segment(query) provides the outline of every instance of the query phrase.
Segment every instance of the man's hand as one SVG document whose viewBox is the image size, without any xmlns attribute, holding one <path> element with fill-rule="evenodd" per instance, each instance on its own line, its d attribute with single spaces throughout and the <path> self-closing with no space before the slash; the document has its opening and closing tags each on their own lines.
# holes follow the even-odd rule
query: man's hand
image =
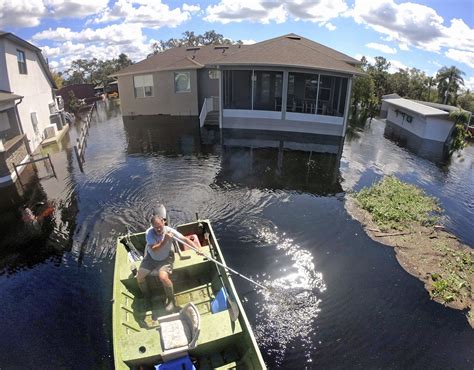
<svg viewBox="0 0 474 370">
<path fill-rule="evenodd" d="M 169 232 L 165 234 L 164 237 L 165 240 L 170 241 L 173 239 L 173 234 L 170 232 Z"/>
</svg>

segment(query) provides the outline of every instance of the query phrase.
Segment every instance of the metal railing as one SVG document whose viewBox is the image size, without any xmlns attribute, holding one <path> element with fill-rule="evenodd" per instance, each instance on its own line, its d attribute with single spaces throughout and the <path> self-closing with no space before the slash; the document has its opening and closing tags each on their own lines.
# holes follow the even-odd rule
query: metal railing
<svg viewBox="0 0 474 370">
<path fill-rule="evenodd" d="M 94 102 L 90 108 L 86 115 L 85 120 L 81 128 L 79 136 L 76 140 L 77 144 L 73 147 L 78 161 L 81 172 L 83 172 L 83 164 L 85 160 L 84 155 L 85 149 L 87 145 L 86 137 L 87 138 L 93 112 L 96 107 L 96 102 Z"/>
</svg>

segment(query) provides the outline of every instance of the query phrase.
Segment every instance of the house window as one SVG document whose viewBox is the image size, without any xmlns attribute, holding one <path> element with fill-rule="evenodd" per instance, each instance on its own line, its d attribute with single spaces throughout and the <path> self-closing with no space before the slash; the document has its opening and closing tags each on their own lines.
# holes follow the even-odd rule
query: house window
<svg viewBox="0 0 474 370">
<path fill-rule="evenodd" d="M 149 74 L 150 75 L 144 75 L 134 76 L 134 86 L 135 96 L 136 98 L 153 97 L 153 75 Z"/>
<path fill-rule="evenodd" d="M 209 70 L 209 79 L 219 79 L 219 70 Z"/>
<path fill-rule="evenodd" d="M 191 91 L 190 84 L 190 72 L 175 72 L 174 74 L 175 88 L 175 92 L 178 93 L 185 92 L 189 92 Z"/>
<path fill-rule="evenodd" d="M 23 51 L 19 50 L 17 50 L 17 58 L 19 70 L 20 75 L 21 74 L 27 74 L 27 68 L 26 63 L 25 54 Z"/>
</svg>

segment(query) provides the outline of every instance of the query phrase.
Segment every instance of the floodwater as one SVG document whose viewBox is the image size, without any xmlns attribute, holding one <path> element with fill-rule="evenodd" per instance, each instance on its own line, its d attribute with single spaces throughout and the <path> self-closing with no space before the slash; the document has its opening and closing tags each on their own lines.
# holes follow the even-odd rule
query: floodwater
<svg viewBox="0 0 474 370">
<path fill-rule="evenodd" d="M 45 149 L 51 154 L 57 178 L 46 165 L 29 166 L 21 176 L 22 183 L 0 189 L 1 225 L 0 254 L 0 368 L 85 369 L 113 367 L 111 320 L 112 279 L 116 238 L 129 227 L 135 231 L 145 230 L 149 216 L 157 203 L 165 203 L 173 224 L 190 221 L 198 215 L 211 220 L 228 264 L 243 274 L 288 292 L 284 294 L 258 291 L 247 282 L 236 277 L 235 282 L 269 368 L 443 368 L 472 369 L 474 365 L 474 333 L 462 312 L 453 310 L 431 301 L 421 282 L 404 271 L 396 260 L 393 250 L 369 239 L 344 209 L 345 193 L 368 185 L 387 174 L 394 174 L 438 198 L 445 211 L 444 224 L 465 243 L 474 246 L 474 145 L 444 163 L 423 159 L 384 137 L 384 123 L 375 120 L 361 130 L 352 130 L 344 142 L 309 136 L 274 136 L 260 133 L 199 131 L 196 121 L 151 122 L 138 118 L 124 122 L 117 107 L 110 103 L 99 106 L 91 125 L 83 174 L 79 169 L 72 147 L 78 132 L 78 126 L 73 126 L 61 144 Z M 37 228 L 25 225 L 20 211 L 25 204 L 39 214 L 47 207 L 54 207 L 53 217 L 46 217 Z"/>
</svg>

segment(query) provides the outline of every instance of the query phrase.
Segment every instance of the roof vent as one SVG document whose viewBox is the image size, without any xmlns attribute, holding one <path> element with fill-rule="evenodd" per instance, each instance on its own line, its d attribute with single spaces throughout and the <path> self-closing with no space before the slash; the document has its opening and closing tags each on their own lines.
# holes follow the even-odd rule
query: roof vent
<svg viewBox="0 0 474 370">
<path fill-rule="evenodd" d="M 200 47 L 187 47 L 186 49 L 187 51 L 191 51 L 200 50 Z"/>
<path fill-rule="evenodd" d="M 296 40 L 301 40 L 301 37 L 299 36 L 294 35 L 290 35 L 286 37 L 289 39 Z"/>
<path fill-rule="evenodd" d="M 216 48 L 214 49 L 228 49 L 229 47 L 230 46 L 222 45 L 218 45 L 214 47 Z"/>
</svg>

